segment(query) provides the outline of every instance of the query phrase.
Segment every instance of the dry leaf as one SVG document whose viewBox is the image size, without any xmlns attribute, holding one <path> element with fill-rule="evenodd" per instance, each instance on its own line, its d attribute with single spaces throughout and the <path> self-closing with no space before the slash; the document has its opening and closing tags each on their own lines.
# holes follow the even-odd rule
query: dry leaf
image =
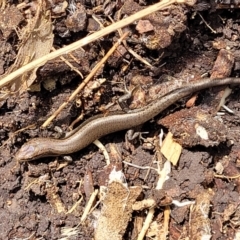
<svg viewBox="0 0 240 240">
<path fill-rule="evenodd" d="M 49 11 L 46 11 L 46 7 L 43 1 L 39 0 L 37 3 L 37 10 L 35 16 L 31 19 L 29 21 L 27 25 L 19 31 L 19 34 L 21 41 L 18 46 L 19 49 L 18 54 L 14 63 L 2 77 L 3 78 L 18 69 L 34 60 L 39 58 L 49 53 L 52 47 L 53 41 L 52 25 L 50 13 Z M 12 92 L 18 91 L 23 92 L 29 88 L 35 80 L 36 76 L 36 72 L 38 68 L 36 68 L 32 71 L 23 73 L 20 77 L 15 79 L 13 83 L 9 88 Z"/>
</svg>

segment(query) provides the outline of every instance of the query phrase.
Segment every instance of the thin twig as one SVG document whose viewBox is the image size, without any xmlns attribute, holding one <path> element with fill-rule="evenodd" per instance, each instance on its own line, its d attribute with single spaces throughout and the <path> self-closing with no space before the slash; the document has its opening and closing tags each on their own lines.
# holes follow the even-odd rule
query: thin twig
<svg viewBox="0 0 240 240">
<path fill-rule="evenodd" d="M 232 176 L 228 176 L 215 174 L 214 173 L 214 177 L 218 178 L 229 179 L 235 179 L 240 178 L 240 174 Z"/>
<path fill-rule="evenodd" d="M 198 13 L 198 14 L 207 27 L 215 34 L 217 33 L 205 20 L 199 12 Z"/>
<path fill-rule="evenodd" d="M 124 39 L 123 44 L 130 54 L 132 54 L 133 58 L 134 57 L 146 65 L 152 68 L 153 68 L 153 66 L 138 54 L 131 49 L 127 44 L 126 39 L 125 41 Z M 118 32 L 121 37 L 123 34 L 123 33 L 122 29 L 118 29 Z M 114 22 L 114 20 L 110 17 L 112 16 L 108 16 L 108 17 L 112 22 L 113 24 Z"/>
<path fill-rule="evenodd" d="M 68 61 L 65 57 L 61 56 L 60 55 L 60 59 L 65 62 L 65 64 L 69 66 L 70 67 L 72 71 L 75 71 L 82 79 L 83 77 L 83 76 L 81 72 Z M 52 49 L 53 51 L 57 51 L 56 50 L 53 46 Z"/>
<path fill-rule="evenodd" d="M 58 116 L 61 111 L 72 101 L 75 99 L 75 98 L 85 86 L 89 81 L 103 65 L 107 60 L 109 57 L 121 43 L 124 38 L 128 35 L 128 32 L 127 32 L 118 40 L 108 52 L 102 59 L 93 69 L 91 72 L 71 95 L 68 100 L 63 103 L 43 124 L 42 127 L 44 127 L 48 126 L 51 121 Z"/>
</svg>

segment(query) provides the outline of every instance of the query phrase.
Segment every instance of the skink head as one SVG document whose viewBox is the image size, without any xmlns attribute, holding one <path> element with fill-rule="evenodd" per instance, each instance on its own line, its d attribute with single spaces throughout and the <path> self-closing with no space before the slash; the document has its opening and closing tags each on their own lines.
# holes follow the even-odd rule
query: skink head
<svg viewBox="0 0 240 240">
<path fill-rule="evenodd" d="M 38 139 L 33 139 L 23 145 L 19 151 L 17 153 L 15 157 L 16 160 L 21 162 L 22 161 L 29 161 L 37 159 L 43 157 L 44 154 L 43 151 L 44 148 L 40 138 Z"/>
</svg>

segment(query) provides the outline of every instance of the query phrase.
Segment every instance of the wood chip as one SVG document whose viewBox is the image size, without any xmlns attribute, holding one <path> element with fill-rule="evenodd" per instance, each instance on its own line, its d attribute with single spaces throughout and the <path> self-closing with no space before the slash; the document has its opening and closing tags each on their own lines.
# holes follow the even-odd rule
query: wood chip
<svg viewBox="0 0 240 240">
<path fill-rule="evenodd" d="M 181 154 L 182 148 L 182 146 L 173 140 L 173 134 L 170 132 L 169 132 L 163 142 L 163 144 L 161 148 L 161 152 L 165 157 L 168 160 L 174 165 L 176 165 L 178 161 Z"/>
</svg>

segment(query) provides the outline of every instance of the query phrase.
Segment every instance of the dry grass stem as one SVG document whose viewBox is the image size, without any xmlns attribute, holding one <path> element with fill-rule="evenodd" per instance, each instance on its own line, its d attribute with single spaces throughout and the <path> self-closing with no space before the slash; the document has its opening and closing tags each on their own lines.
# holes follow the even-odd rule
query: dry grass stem
<svg viewBox="0 0 240 240">
<path fill-rule="evenodd" d="M 160 2 L 138 12 L 126 18 L 90 35 L 80 40 L 69 45 L 54 52 L 52 52 L 27 64 L 0 80 L 0 88 L 4 87 L 16 78 L 29 71 L 44 64 L 48 61 L 60 56 L 64 54 L 68 54 L 68 53 L 86 45 L 104 36 L 105 36 L 118 29 L 126 26 L 137 20 L 142 18 L 152 13 L 163 9 L 169 6 L 174 3 L 187 4 L 195 4 L 186 0 L 164 0 Z"/>
<path fill-rule="evenodd" d="M 75 98 L 86 85 L 96 73 L 103 65 L 111 55 L 121 43 L 124 38 L 128 35 L 128 32 L 127 32 L 119 39 L 102 59 L 92 70 L 90 74 L 84 80 L 72 94 L 67 101 L 66 101 L 55 111 L 51 117 L 50 117 L 43 123 L 42 127 L 44 127 L 48 126 L 53 119 L 57 117 L 62 110 L 72 101 L 75 99 Z"/>
<path fill-rule="evenodd" d="M 83 77 L 83 76 L 81 72 L 75 67 L 67 60 L 62 56 L 60 56 L 60 59 L 64 62 L 66 62 L 64 63 L 70 67 L 72 71 L 75 71 L 82 79 Z M 57 50 L 53 47 L 52 46 L 52 50 L 56 51 Z M 73 57 L 72 54 L 71 57 Z M 74 59 L 75 61 L 75 58 Z"/>
</svg>

